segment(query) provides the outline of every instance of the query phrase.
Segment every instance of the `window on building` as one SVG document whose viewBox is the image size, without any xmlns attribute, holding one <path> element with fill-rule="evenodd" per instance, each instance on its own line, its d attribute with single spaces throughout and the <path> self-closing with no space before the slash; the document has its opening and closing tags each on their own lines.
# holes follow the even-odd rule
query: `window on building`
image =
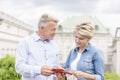
<svg viewBox="0 0 120 80">
<path fill-rule="evenodd" d="M 11 48 L 11 51 L 13 51 L 13 48 Z"/>
<path fill-rule="evenodd" d="M 112 62 L 112 56 L 110 54 L 108 57 L 108 62 Z"/>
<path fill-rule="evenodd" d="M 33 33 L 31 32 L 30 31 L 28 35 L 31 35 Z"/>
<path fill-rule="evenodd" d="M 4 48 L 0 49 L 3 51 L 6 49 Z"/>
<path fill-rule="evenodd" d="M 9 48 L 7 48 L 7 51 L 9 51 Z"/>
<path fill-rule="evenodd" d="M 62 25 L 59 25 L 58 27 L 58 31 L 62 31 L 63 29 Z"/>
<path fill-rule="evenodd" d="M 0 26 L 2 23 L 3 19 L 1 17 L 0 20 Z"/>
<path fill-rule="evenodd" d="M 99 30 L 99 26 L 97 25 L 93 26 L 95 27 L 95 30 Z"/>
<path fill-rule="evenodd" d="M 7 28 L 10 29 L 10 25 L 7 25 Z"/>
</svg>

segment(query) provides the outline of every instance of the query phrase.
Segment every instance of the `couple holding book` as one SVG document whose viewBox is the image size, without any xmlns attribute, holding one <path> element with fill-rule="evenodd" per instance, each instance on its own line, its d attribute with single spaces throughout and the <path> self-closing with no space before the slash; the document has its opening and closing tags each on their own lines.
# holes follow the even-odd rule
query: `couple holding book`
<svg viewBox="0 0 120 80">
<path fill-rule="evenodd" d="M 32 35 L 22 40 L 19 44 L 17 48 L 15 66 L 15 68 L 18 73 L 22 75 L 22 80 L 66 80 L 104 80 L 104 63 L 103 56 L 102 52 L 94 47 L 90 44 L 90 41 L 92 37 L 94 32 L 94 28 L 93 27 L 90 23 L 86 22 L 75 26 L 75 31 L 74 29 L 75 35 L 75 40 L 76 46 L 75 48 L 70 50 L 70 53 L 69 53 L 65 64 L 63 69 L 60 65 L 58 53 L 58 48 L 56 44 L 53 40 L 54 36 L 55 36 L 58 20 L 51 16 L 46 14 L 43 14 L 40 19 L 38 25 L 38 30 Z M 56 71 L 57 69 L 55 68 L 60 68 L 60 70 L 64 70 L 62 72 Z M 65 70 L 69 69 L 67 75 L 67 70 L 65 75 L 64 68 Z M 70 73 L 69 71 L 70 69 Z"/>
</svg>

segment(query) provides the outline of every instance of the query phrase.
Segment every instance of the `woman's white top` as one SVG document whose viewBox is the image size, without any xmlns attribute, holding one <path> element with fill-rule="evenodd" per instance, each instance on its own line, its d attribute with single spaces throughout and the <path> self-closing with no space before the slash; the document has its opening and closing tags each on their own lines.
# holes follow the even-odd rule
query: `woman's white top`
<svg viewBox="0 0 120 80">
<path fill-rule="evenodd" d="M 71 70 L 77 70 L 77 64 L 81 57 L 81 53 L 78 53 L 76 58 L 71 64 Z"/>
</svg>

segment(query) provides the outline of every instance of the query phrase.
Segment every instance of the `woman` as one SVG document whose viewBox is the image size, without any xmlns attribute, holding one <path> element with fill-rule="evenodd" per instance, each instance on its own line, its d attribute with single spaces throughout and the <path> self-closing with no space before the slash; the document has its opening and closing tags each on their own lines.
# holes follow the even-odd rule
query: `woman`
<svg viewBox="0 0 120 80">
<path fill-rule="evenodd" d="M 74 70 L 73 75 L 70 77 L 73 78 L 75 76 L 74 80 L 104 80 L 104 65 L 103 54 L 100 52 L 102 51 L 100 51 L 94 47 L 89 43 L 93 35 L 94 29 L 91 25 L 90 23 L 83 23 L 81 24 L 77 26 L 76 25 L 75 32 L 75 38 L 76 48 L 72 49 L 69 54 L 66 62 L 64 68 L 71 68 L 69 69 Z"/>
</svg>

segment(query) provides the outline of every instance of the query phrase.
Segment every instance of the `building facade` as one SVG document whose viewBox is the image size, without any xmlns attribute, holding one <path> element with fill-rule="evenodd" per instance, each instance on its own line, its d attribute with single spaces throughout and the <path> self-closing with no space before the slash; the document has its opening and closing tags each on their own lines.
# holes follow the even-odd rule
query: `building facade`
<svg viewBox="0 0 120 80">
<path fill-rule="evenodd" d="M 109 61 L 108 59 L 109 65 L 111 65 L 112 71 L 113 72 L 117 72 L 118 75 L 120 75 L 120 28 L 119 26 L 116 30 L 115 36 L 113 41 L 111 45 L 109 47 L 109 51 L 110 49 L 108 57 Z"/>
<path fill-rule="evenodd" d="M 27 24 L 26 24 L 23 22 L 5 13 L 0 11 L 0 57 L 3 57 L 7 54 L 13 55 L 14 57 L 16 49 L 16 48 L 19 41 L 23 38 L 31 34 L 32 32 L 33 34 L 33 30 L 31 26 Z"/>
</svg>

